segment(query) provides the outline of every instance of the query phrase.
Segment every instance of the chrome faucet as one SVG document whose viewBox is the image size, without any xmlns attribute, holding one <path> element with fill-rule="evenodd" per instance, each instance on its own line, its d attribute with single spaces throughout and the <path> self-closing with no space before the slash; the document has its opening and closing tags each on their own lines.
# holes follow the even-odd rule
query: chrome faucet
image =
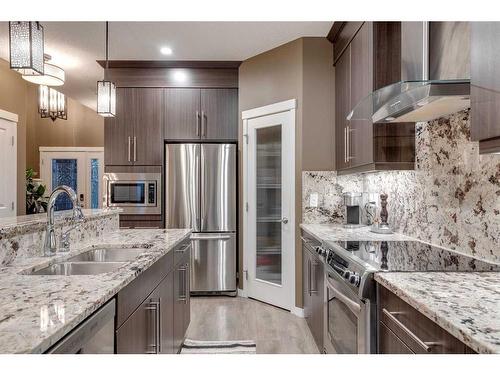
<svg viewBox="0 0 500 375">
<path fill-rule="evenodd" d="M 84 216 L 78 203 L 77 193 L 71 187 L 64 185 L 60 185 L 54 189 L 50 196 L 47 208 L 47 226 L 45 239 L 43 247 L 43 256 L 53 256 L 58 251 L 54 227 L 54 221 L 55 203 L 57 198 L 61 193 L 65 193 L 71 199 L 73 206 L 73 214 L 72 218 L 73 222 L 73 226 L 61 234 L 60 242 L 63 246 L 58 250 L 64 252 L 69 250 L 69 232 L 77 227 L 82 221 Z"/>
</svg>

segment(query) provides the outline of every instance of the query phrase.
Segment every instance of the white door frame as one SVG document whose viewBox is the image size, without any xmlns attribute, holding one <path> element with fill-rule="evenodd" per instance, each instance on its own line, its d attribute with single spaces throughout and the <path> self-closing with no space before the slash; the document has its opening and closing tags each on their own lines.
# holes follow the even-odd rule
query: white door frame
<svg viewBox="0 0 500 375">
<path fill-rule="evenodd" d="M 90 168 L 89 163 L 90 159 L 97 158 L 101 160 L 101 167 L 99 171 L 99 180 L 102 182 L 99 185 L 99 208 L 101 208 L 103 203 L 103 188 L 104 158 L 104 147 L 64 147 L 54 146 L 56 147 L 39 146 L 40 160 L 40 177 L 45 185 L 48 187 L 47 194 L 50 194 L 51 181 L 47 181 L 45 176 L 50 167 L 43 164 L 43 153 L 49 153 L 53 155 L 57 155 L 57 158 L 64 158 L 66 155 L 69 158 L 77 158 L 84 162 L 80 163 L 84 169 L 81 176 L 79 177 L 78 186 L 82 186 L 84 188 L 79 188 L 79 192 L 85 193 L 85 208 L 90 208 L 91 194 L 90 181 L 88 181 L 88 177 L 90 174 Z M 80 179 L 84 179 L 86 181 L 81 181 Z"/>
<path fill-rule="evenodd" d="M 247 110 L 242 112 L 243 127 L 243 198 L 244 205 L 243 210 L 243 263 L 244 276 L 248 275 L 247 269 L 252 263 L 250 257 L 253 253 L 248 250 L 248 237 L 250 220 L 249 213 L 246 209 L 246 203 L 249 197 L 248 185 L 249 177 L 249 168 L 248 164 L 249 158 L 248 135 L 248 120 L 260 117 L 286 112 L 290 112 L 291 124 L 293 128 L 290 134 L 290 141 L 292 146 L 289 154 L 292 177 L 293 181 L 295 177 L 295 139 L 296 113 L 296 98 L 285 101 L 253 109 Z M 289 185 L 291 200 L 288 214 L 290 235 L 292 239 L 291 244 L 290 259 L 287 258 L 291 280 L 289 284 L 288 299 L 288 304 L 287 308 L 293 313 L 297 315 L 301 315 L 301 309 L 296 308 L 295 303 L 295 284 L 296 280 L 295 267 L 295 184 L 294 182 Z M 239 291 L 240 296 L 249 296 L 249 287 L 245 277 L 243 280 L 243 290 Z"/>
<path fill-rule="evenodd" d="M 12 137 L 13 154 L 14 176 L 14 180 L 12 183 L 14 187 L 13 192 L 13 203 L 11 207 L 12 215 L 10 216 L 17 216 L 17 195 L 18 191 L 17 186 L 18 186 L 17 181 L 18 174 L 17 171 L 18 167 L 17 162 L 17 135 L 18 115 L 4 110 L 0 110 L 0 119 L 7 121 L 12 124 L 13 138 Z"/>
</svg>

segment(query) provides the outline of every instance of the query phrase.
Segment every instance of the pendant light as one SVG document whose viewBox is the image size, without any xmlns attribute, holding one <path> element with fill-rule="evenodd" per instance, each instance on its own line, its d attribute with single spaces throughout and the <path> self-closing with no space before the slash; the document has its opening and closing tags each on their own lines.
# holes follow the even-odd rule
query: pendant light
<svg viewBox="0 0 500 375">
<path fill-rule="evenodd" d="M 39 85 L 39 102 L 38 111 L 42 119 L 43 118 L 50 118 L 54 121 L 57 119 L 67 120 L 67 100 L 66 96 L 62 93 L 50 87 L 43 85 Z"/>
<path fill-rule="evenodd" d="M 39 22 L 17 21 L 9 22 L 9 40 L 10 68 L 24 75 L 44 75 L 44 34 L 43 27 Z"/>
<path fill-rule="evenodd" d="M 39 85 L 52 86 L 60 86 L 64 84 L 65 80 L 65 71 L 58 66 L 48 63 L 51 59 L 50 55 L 44 54 L 44 75 L 22 75 L 22 78 L 29 82 L 34 83 Z"/>
<path fill-rule="evenodd" d="M 115 83 L 107 80 L 97 81 L 97 113 L 104 117 L 114 117 L 116 113 L 116 87 Z M 106 22 L 106 64 L 106 68 L 107 70 L 109 65 L 108 63 L 109 37 L 108 26 L 108 22 Z"/>
</svg>

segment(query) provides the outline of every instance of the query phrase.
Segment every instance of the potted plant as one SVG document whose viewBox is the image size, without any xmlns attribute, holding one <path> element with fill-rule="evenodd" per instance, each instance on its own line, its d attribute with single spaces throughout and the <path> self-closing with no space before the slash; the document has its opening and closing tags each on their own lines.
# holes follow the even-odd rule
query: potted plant
<svg viewBox="0 0 500 375">
<path fill-rule="evenodd" d="M 35 214 L 39 213 L 46 212 L 47 208 L 47 202 L 44 196 L 46 190 L 46 186 L 34 180 L 37 173 L 31 168 L 27 168 L 26 171 L 26 214 Z"/>
</svg>

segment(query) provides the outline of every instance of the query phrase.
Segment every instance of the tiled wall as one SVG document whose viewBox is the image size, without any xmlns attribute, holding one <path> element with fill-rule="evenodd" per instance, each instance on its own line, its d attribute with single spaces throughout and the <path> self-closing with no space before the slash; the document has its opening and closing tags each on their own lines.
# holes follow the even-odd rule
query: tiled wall
<svg viewBox="0 0 500 375">
<path fill-rule="evenodd" d="M 342 191 L 360 191 L 376 193 L 384 192 L 389 195 L 388 201 L 389 221 L 396 231 L 433 243 L 495 261 L 500 261 L 500 155 L 479 155 L 477 142 L 470 141 L 470 124 L 468 111 L 463 111 L 446 118 L 416 125 L 417 141 L 416 169 L 412 171 L 383 172 L 342 176 L 337 176 L 335 172 L 303 172 L 303 221 L 309 223 L 341 223 L 343 219 Z M 314 192 L 319 193 L 319 207 L 315 208 L 308 207 L 309 195 Z"/>
</svg>

